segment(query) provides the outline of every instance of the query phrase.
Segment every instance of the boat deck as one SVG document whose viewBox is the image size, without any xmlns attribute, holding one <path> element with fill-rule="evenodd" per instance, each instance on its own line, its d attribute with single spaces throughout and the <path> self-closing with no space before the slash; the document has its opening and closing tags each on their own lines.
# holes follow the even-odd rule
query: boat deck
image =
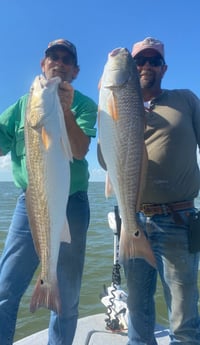
<svg viewBox="0 0 200 345">
<path fill-rule="evenodd" d="M 73 345 L 126 345 L 128 340 L 127 336 L 127 332 L 113 332 L 106 330 L 105 326 L 105 322 L 106 314 L 97 314 L 93 315 L 79 319 L 76 334 L 74 340 Z M 47 329 L 42 331 L 38 332 L 16 342 L 12 345 L 37 345 L 35 344 L 46 345 L 47 343 Z M 159 345 L 169 345 L 169 334 L 168 330 L 161 326 L 157 325 L 155 332 L 157 341 Z"/>
</svg>

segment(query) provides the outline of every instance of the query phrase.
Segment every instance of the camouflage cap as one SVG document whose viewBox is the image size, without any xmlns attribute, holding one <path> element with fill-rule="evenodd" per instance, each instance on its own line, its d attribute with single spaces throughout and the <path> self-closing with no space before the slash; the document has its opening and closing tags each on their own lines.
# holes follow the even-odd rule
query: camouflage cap
<svg viewBox="0 0 200 345">
<path fill-rule="evenodd" d="M 57 48 L 61 47 L 66 49 L 71 55 L 73 55 L 75 62 L 76 66 L 78 62 L 77 53 L 77 51 L 75 45 L 69 41 L 64 39 L 56 39 L 48 44 L 48 47 L 45 52 L 46 56 L 51 49 L 58 47 Z"/>
<path fill-rule="evenodd" d="M 147 49 L 151 49 L 157 51 L 164 60 L 164 44 L 160 41 L 156 39 L 151 37 L 147 37 L 142 41 L 138 42 L 133 45 L 132 54 L 133 58 L 141 52 Z"/>
</svg>

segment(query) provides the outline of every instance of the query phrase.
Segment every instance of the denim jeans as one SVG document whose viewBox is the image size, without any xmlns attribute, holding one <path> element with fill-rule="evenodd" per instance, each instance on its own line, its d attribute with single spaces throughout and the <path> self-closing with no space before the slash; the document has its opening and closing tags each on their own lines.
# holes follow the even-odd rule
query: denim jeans
<svg viewBox="0 0 200 345">
<path fill-rule="evenodd" d="M 71 235 L 71 244 L 61 243 L 57 268 L 60 294 L 62 305 L 62 311 L 60 315 L 51 312 L 49 327 L 49 336 L 48 345 L 72 345 L 77 323 L 79 298 L 84 262 L 86 242 L 86 237 L 90 215 L 87 192 L 78 192 L 69 197 L 67 209 L 67 214 Z M 25 203 L 25 195 L 24 193 L 19 196 L 0 261 L 0 345 L 11 345 L 13 341 L 18 310 L 20 301 L 32 278 L 35 271 L 39 264 L 39 260 L 35 250 L 29 226 Z"/>
<path fill-rule="evenodd" d="M 163 287 L 164 296 L 168 311 L 170 330 L 170 345 L 200 345 L 200 322 L 198 310 L 198 300 L 199 296 L 197 283 L 198 275 L 199 254 L 191 254 L 188 250 L 188 226 L 189 222 L 188 217 L 188 212 L 194 212 L 194 208 L 186 211 L 181 211 L 178 212 L 182 220 L 180 224 L 176 223 L 172 215 L 155 215 L 150 218 L 145 217 L 142 213 L 139 213 L 139 218 L 143 228 L 146 232 L 149 239 L 157 261 L 157 271 L 144 260 L 138 258 L 129 260 L 124 266 L 125 274 L 127 279 L 128 295 L 129 321 L 129 327 L 128 334 L 129 338 L 128 345 L 157 345 L 154 335 L 155 320 L 156 318 L 154 296 L 156 291 L 157 273 L 159 273 Z"/>
</svg>

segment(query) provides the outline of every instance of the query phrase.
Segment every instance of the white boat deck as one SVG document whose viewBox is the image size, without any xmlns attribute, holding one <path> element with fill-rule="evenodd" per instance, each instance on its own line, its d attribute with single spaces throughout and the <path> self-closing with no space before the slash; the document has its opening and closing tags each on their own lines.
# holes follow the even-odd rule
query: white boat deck
<svg viewBox="0 0 200 345">
<path fill-rule="evenodd" d="M 128 340 L 127 336 L 127 332 L 113 332 L 106 330 L 105 326 L 106 326 L 105 322 L 106 314 L 97 314 L 93 315 L 79 319 L 76 333 L 73 344 L 74 345 L 126 345 Z M 12 345 L 47 345 L 47 329 L 42 331 L 38 332 L 16 342 Z M 169 345 L 169 335 L 168 330 L 161 326 L 157 325 L 155 332 L 157 341 L 159 345 Z"/>
</svg>

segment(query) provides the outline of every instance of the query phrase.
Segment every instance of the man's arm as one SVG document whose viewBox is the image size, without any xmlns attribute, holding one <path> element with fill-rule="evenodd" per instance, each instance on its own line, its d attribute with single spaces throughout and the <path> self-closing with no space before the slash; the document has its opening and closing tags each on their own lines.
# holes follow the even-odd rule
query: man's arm
<svg viewBox="0 0 200 345">
<path fill-rule="evenodd" d="M 64 111 L 65 122 L 67 131 L 71 146 L 72 153 L 75 159 L 83 159 L 87 153 L 89 148 L 90 140 L 90 139 L 82 130 L 77 124 L 74 115 L 72 111 L 68 109 L 69 110 Z"/>
<path fill-rule="evenodd" d="M 64 114 L 66 128 L 71 146 L 73 157 L 80 160 L 84 158 L 88 151 L 90 142 L 90 139 L 82 130 L 77 124 L 73 113 L 70 109 L 71 105 L 73 101 L 74 94 L 74 90 L 73 88 L 69 83 L 65 82 L 61 82 L 58 91 L 60 99 Z"/>
</svg>

